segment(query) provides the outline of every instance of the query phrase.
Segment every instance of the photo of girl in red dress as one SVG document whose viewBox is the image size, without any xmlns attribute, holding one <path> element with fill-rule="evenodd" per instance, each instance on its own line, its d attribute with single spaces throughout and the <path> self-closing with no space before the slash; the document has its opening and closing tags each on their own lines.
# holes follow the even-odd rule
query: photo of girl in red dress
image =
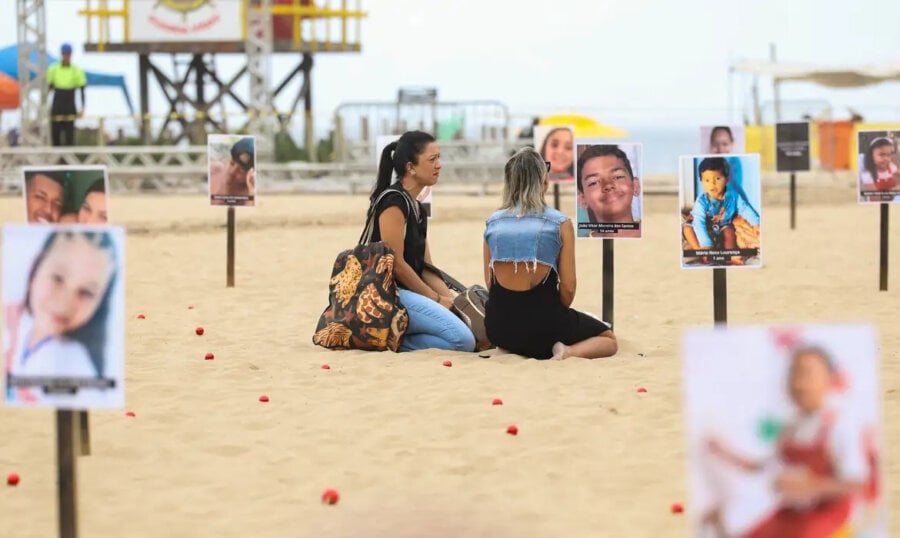
<svg viewBox="0 0 900 538">
<path fill-rule="evenodd" d="M 696 437 L 690 441 L 696 451 L 692 463 L 702 477 L 694 488 L 710 490 L 700 494 L 702 511 L 697 514 L 698 536 L 754 538 L 841 538 L 887 536 L 882 511 L 877 390 L 863 395 L 862 386 L 872 386 L 875 373 L 873 356 L 864 357 L 874 344 L 859 346 L 855 357 L 845 353 L 864 330 L 857 327 L 841 328 L 818 334 L 816 330 L 799 331 L 763 330 L 742 329 L 734 331 L 732 344 L 724 349 L 773 347 L 774 360 L 755 359 L 759 370 L 779 366 L 787 371 L 773 377 L 781 377 L 782 400 L 760 414 L 757 432 L 764 440 L 755 447 L 727 428 L 692 424 Z M 733 401 L 732 407 L 746 404 Z M 784 406 L 781 412 L 771 410 Z M 768 393 L 768 386 L 759 392 Z"/>
</svg>

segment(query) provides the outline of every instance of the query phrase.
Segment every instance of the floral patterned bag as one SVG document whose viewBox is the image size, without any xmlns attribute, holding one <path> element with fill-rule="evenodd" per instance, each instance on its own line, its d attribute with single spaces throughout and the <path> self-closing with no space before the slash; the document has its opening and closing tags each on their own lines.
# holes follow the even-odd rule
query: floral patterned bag
<svg viewBox="0 0 900 538">
<path fill-rule="evenodd" d="M 391 350 L 396 352 L 408 326 L 409 316 L 399 297 L 399 293 L 393 274 L 394 252 L 385 242 L 371 243 L 374 227 L 375 209 L 382 198 L 391 192 L 383 192 L 369 208 L 367 223 L 358 245 L 339 254 L 335 261 L 329 285 L 329 303 L 320 317 L 312 339 L 314 344 L 334 350 L 356 349 L 378 351 Z"/>
</svg>

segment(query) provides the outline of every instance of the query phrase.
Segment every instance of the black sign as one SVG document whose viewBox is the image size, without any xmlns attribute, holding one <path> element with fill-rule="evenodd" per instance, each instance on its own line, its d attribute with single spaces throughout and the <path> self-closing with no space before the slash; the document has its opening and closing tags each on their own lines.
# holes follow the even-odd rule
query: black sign
<svg viewBox="0 0 900 538">
<path fill-rule="evenodd" d="M 776 145 L 776 170 L 780 172 L 810 171 L 810 144 L 809 123 L 776 123 L 775 141 Z"/>
<path fill-rule="evenodd" d="M 398 90 L 398 103 L 403 104 L 433 104 L 437 102 L 437 88 L 425 88 L 413 87 L 411 88 L 402 88 Z"/>
</svg>

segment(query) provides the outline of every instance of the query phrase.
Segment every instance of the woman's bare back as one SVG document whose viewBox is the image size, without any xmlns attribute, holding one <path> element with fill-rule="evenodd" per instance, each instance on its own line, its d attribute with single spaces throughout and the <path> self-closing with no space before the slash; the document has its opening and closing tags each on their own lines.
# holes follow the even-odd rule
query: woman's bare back
<svg viewBox="0 0 900 538">
<path fill-rule="evenodd" d="M 514 291 L 526 291 L 531 289 L 540 284 L 546 277 L 551 267 L 541 263 L 536 263 L 536 271 L 533 264 L 526 264 L 522 262 L 515 264 L 512 262 L 503 262 L 495 261 L 493 267 L 494 277 L 499 284 L 504 288 Z"/>
</svg>

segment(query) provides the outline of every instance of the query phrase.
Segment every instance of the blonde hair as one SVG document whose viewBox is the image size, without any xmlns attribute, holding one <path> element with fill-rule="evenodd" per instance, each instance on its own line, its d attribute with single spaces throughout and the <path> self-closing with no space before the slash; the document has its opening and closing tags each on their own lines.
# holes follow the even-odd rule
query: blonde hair
<svg viewBox="0 0 900 538">
<path fill-rule="evenodd" d="M 520 214 L 542 211 L 547 207 L 544 197 L 545 180 L 548 173 L 545 162 L 539 153 L 532 148 L 528 147 L 519 150 L 509 159 L 505 166 L 505 179 L 502 200 L 501 209 L 514 210 Z"/>
</svg>

